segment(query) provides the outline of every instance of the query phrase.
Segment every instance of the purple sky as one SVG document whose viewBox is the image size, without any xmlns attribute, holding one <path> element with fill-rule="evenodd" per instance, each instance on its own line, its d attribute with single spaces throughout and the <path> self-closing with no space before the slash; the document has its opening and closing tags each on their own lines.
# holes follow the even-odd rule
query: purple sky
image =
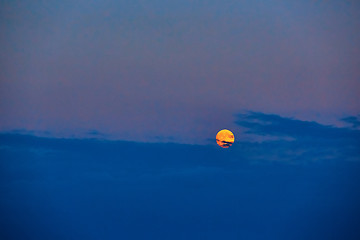
<svg viewBox="0 0 360 240">
<path fill-rule="evenodd" d="M 241 139 L 241 132 L 235 124 L 234 114 L 247 110 L 272 113 L 330 124 L 337 124 L 336 119 L 360 113 L 360 5 L 356 0 L 318 1 L 239 1 L 160 1 L 132 1 L 98 0 L 59 1 L 7 0 L 0 3 L 0 122 L 0 131 L 20 129 L 41 133 L 46 132 L 56 136 L 91 136 L 91 132 L 97 131 L 107 138 L 141 141 L 165 141 L 195 143 L 204 143 L 210 138 L 215 138 L 216 132 L 223 128 L 235 129 L 235 138 Z"/>
</svg>

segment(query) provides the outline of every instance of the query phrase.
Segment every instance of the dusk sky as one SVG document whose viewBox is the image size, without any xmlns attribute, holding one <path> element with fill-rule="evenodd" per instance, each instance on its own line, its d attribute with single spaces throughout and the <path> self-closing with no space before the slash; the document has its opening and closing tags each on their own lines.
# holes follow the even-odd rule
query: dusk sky
<svg viewBox="0 0 360 240">
<path fill-rule="evenodd" d="M 258 240 L 360 239 L 360 1 L 354 0 L 150 0 L 0 0 L 0 240 L 127 239 L 181 240 L 190 239 Z M 220 129 L 231 129 L 236 141 L 225 150 L 216 144 L 215 136 Z"/>
<path fill-rule="evenodd" d="M 192 143 L 200 144 L 212 137 L 221 127 L 236 128 L 234 114 L 244 111 L 258 111 L 337 125 L 340 118 L 360 114 L 360 47 L 360 3 L 356 1 L 191 1 L 124 1 L 102 0 L 56 1 L 10 0 L 1 2 L 1 18 L 0 59 L 2 67 L 0 104 L 1 108 L 0 130 L 4 131 L 19 130 L 34 131 L 42 136 L 46 131 L 53 136 L 85 136 L 95 131 L 111 139 Z"/>
</svg>

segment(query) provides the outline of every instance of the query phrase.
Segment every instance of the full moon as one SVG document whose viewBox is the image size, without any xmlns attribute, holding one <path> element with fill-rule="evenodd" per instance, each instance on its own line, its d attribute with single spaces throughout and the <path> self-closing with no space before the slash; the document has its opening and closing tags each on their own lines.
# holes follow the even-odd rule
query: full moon
<svg viewBox="0 0 360 240">
<path fill-rule="evenodd" d="M 230 131 L 226 129 L 222 129 L 224 130 L 219 131 L 216 136 L 216 141 L 219 146 L 223 148 L 228 148 L 234 143 L 235 137 L 234 139 L 234 134 Z"/>
</svg>

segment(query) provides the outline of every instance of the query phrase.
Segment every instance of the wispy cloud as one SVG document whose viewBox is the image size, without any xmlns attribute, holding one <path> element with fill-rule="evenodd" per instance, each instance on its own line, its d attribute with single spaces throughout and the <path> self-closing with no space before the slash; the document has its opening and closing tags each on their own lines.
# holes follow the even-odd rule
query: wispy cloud
<svg viewBox="0 0 360 240">
<path fill-rule="evenodd" d="M 274 137 L 288 137 L 292 141 L 286 140 L 266 141 L 257 145 L 264 150 L 258 152 L 259 155 L 264 155 L 264 158 L 269 157 L 276 152 L 277 154 L 276 158 L 280 160 L 284 160 L 288 158 L 305 161 L 312 160 L 329 159 L 350 160 L 359 159 L 360 153 L 360 129 L 338 127 L 327 125 L 323 125 L 319 123 L 311 121 L 304 121 L 280 116 L 273 114 L 268 114 L 257 112 L 248 112 L 246 113 L 238 114 L 236 122 L 239 126 L 246 128 L 246 133 L 265 137 L 271 136 Z M 354 121 L 354 117 L 345 118 L 349 120 Z"/>
<path fill-rule="evenodd" d="M 351 116 L 347 117 L 340 119 L 343 120 L 343 121 L 352 125 L 352 128 L 359 128 L 360 126 L 360 116 Z"/>
<path fill-rule="evenodd" d="M 267 114 L 256 112 L 250 112 L 246 114 L 239 114 L 236 123 L 244 127 L 248 128 L 248 133 L 261 135 L 287 136 L 296 138 L 297 140 L 311 138 L 315 139 L 342 140 L 348 139 L 349 140 L 358 140 L 360 136 L 360 131 L 348 128 L 341 128 L 333 126 L 327 125 L 323 125 L 319 123 L 311 121 L 303 121 L 290 118 L 281 117 L 281 116 L 273 114 Z M 349 119 L 355 122 L 352 116 L 344 119 Z"/>
</svg>

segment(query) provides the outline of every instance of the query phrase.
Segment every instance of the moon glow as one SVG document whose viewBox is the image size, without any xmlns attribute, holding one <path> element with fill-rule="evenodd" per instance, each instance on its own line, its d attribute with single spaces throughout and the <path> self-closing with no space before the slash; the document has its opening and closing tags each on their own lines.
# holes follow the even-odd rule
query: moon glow
<svg viewBox="0 0 360 240">
<path fill-rule="evenodd" d="M 235 137 L 234 139 L 234 134 L 230 131 L 226 129 L 222 129 L 224 130 L 219 131 L 216 136 L 216 141 L 219 146 L 223 148 L 228 148 L 234 143 Z"/>
</svg>

